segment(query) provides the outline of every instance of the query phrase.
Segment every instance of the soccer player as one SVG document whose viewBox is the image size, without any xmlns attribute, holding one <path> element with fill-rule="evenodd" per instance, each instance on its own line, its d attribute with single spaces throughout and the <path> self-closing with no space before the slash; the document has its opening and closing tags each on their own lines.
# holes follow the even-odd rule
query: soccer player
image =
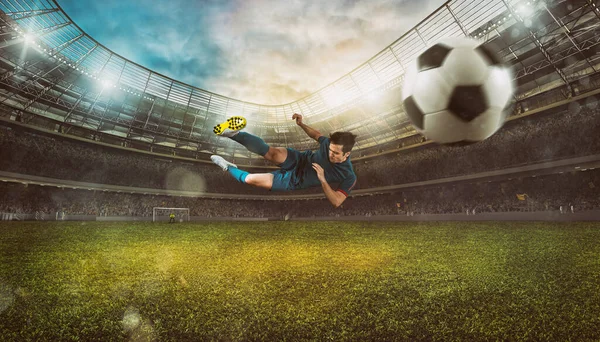
<svg viewBox="0 0 600 342">
<path fill-rule="evenodd" d="M 249 173 L 240 169 L 234 164 L 217 155 L 212 155 L 210 159 L 239 182 L 244 183 L 274 191 L 285 191 L 308 188 L 320 185 L 327 198 L 335 208 L 340 206 L 350 193 L 356 182 L 356 178 L 350 159 L 350 151 L 354 145 L 356 136 L 349 132 L 335 132 L 328 138 L 324 136 L 318 131 L 303 123 L 303 116 L 299 114 L 293 114 L 292 118 L 308 135 L 319 143 L 319 148 L 316 152 L 308 150 L 303 152 L 290 148 L 268 146 L 261 138 L 251 134 L 228 128 L 221 135 L 229 138 L 245 146 L 248 150 L 261 156 L 279 166 L 280 170 L 269 173 Z M 333 190 L 329 183 L 339 183 L 337 189 Z"/>
</svg>

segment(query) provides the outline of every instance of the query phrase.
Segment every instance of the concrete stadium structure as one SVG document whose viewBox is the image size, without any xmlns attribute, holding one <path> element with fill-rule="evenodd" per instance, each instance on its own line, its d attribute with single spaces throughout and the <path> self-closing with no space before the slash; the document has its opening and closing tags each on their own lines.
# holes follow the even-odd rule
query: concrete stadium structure
<svg viewBox="0 0 600 342">
<path fill-rule="evenodd" d="M 45 134 L 112 147 L 122 150 L 199 163 L 210 163 L 208 157 L 214 152 L 227 157 L 241 166 L 266 170 L 272 166 L 228 139 L 219 139 L 212 132 L 213 126 L 231 115 L 243 115 L 249 119 L 248 131 L 263 137 L 268 144 L 291 147 L 302 150 L 314 147 L 314 142 L 289 119 L 293 112 L 302 112 L 310 121 L 310 125 L 325 133 L 340 130 L 351 131 L 360 137 L 353 152 L 353 161 L 361 161 L 431 144 L 414 130 L 404 112 L 400 99 L 405 67 L 430 44 L 445 36 L 469 36 L 483 41 L 499 51 L 505 62 L 513 68 L 516 91 L 508 120 L 518 120 L 525 117 L 535 120 L 538 114 L 566 112 L 575 102 L 596 102 L 594 95 L 600 94 L 600 11 L 592 0 L 562 1 L 539 1 L 494 0 L 478 2 L 459 0 L 447 2 L 414 27 L 373 57 L 330 84 L 310 95 L 290 103 L 277 105 L 243 102 L 188 85 L 155 72 L 126 59 L 103 46 L 87 34 L 52 0 L 7 0 L 0 3 L 0 125 L 37 130 Z M 580 167 L 581 158 L 570 158 L 459 177 L 357 190 L 352 196 L 389 193 L 403 189 L 455 182 L 492 180 L 517 175 L 526 177 L 549 173 L 560 173 Z M 160 189 L 124 187 L 106 184 L 89 184 L 76 181 L 2 172 L 2 181 L 17 183 L 135 193 L 162 194 Z M 191 194 L 184 191 L 170 191 L 173 196 L 249 199 L 320 199 L 323 194 L 253 195 Z M 594 154 L 583 158 L 596 166 L 600 155 Z M 23 60 L 24 48 L 28 51 Z"/>
<path fill-rule="evenodd" d="M 322 131 L 347 130 L 359 135 L 355 155 L 366 156 L 407 146 L 420 141 L 404 113 L 399 97 L 405 67 L 428 45 L 445 36 L 470 36 L 482 40 L 498 49 L 506 62 L 513 67 L 517 87 L 512 115 L 523 114 L 598 89 L 598 64 L 600 12 L 592 0 L 564 1 L 531 1 L 497 0 L 476 2 L 468 1 L 449 1 L 372 58 L 311 95 L 286 104 L 272 105 L 243 102 L 185 84 L 157 73 L 122 57 L 97 42 L 74 23 L 56 1 L 8 0 L 0 3 L 0 100 L 2 117 L 64 133 L 121 146 L 196 159 L 205 159 L 212 153 L 233 157 L 239 165 L 265 165 L 264 161 L 232 142 L 216 139 L 211 128 L 229 115 L 240 114 L 249 118 L 248 131 L 260 135 L 269 144 L 305 149 L 312 147 L 311 140 L 289 120 L 293 112 L 303 112 L 314 127 Z M 29 50 L 25 60 L 19 59 L 24 48 Z M 372 93 L 378 93 L 377 101 L 369 100 Z"/>
</svg>

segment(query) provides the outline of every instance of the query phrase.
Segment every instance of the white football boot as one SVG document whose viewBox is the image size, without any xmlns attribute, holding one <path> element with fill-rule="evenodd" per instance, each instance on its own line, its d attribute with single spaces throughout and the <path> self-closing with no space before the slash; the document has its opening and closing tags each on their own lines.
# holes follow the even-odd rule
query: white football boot
<svg viewBox="0 0 600 342">
<path fill-rule="evenodd" d="M 224 170 L 222 171 L 227 171 L 230 166 L 237 168 L 237 165 L 234 164 L 227 161 L 223 158 L 221 156 L 215 155 L 213 155 L 209 158 L 211 158 L 211 161 L 221 168 Z"/>
</svg>

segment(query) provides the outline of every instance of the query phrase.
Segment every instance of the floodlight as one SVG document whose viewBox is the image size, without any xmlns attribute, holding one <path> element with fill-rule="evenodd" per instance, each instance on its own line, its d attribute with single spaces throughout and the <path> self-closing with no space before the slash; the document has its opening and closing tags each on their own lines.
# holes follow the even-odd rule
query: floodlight
<svg viewBox="0 0 600 342">
<path fill-rule="evenodd" d="M 29 43 L 33 43 L 34 41 L 34 39 L 32 35 L 27 33 L 25 34 L 24 35 L 25 42 L 29 44 Z"/>
<path fill-rule="evenodd" d="M 528 3 L 526 4 L 520 5 L 517 10 L 518 13 L 520 13 L 521 17 L 526 18 L 526 17 L 530 17 L 532 16 L 534 12 L 534 8 Z"/>
<path fill-rule="evenodd" d="M 106 80 L 101 80 L 101 83 L 104 88 L 113 86 L 113 85 L 110 81 Z"/>
<path fill-rule="evenodd" d="M 376 102 L 382 99 L 382 92 L 377 90 L 369 93 L 366 97 L 369 102 Z"/>
</svg>

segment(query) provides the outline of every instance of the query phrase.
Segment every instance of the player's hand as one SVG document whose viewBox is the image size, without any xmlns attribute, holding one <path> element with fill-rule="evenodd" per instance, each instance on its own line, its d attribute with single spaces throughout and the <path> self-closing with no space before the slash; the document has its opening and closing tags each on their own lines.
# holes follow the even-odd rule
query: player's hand
<svg viewBox="0 0 600 342">
<path fill-rule="evenodd" d="M 302 122 L 303 116 L 300 114 L 294 113 L 292 117 L 292 120 L 296 120 L 296 124 L 300 126 L 301 124 L 302 126 Z"/>
<path fill-rule="evenodd" d="M 316 171 L 317 175 L 318 178 L 320 182 L 326 182 L 325 176 L 324 174 L 324 170 L 320 165 L 316 163 L 312 163 L 312 166 L 315 171 Z"/>
</svg>

